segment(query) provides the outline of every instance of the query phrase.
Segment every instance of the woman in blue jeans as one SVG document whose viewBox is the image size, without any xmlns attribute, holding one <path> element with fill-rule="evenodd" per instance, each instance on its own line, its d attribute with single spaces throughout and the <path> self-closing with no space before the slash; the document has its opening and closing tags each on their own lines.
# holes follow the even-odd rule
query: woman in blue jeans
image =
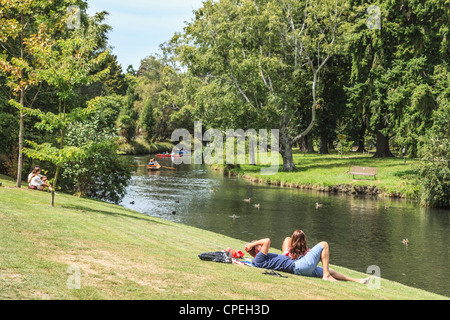
<svg viewBox="0 0 450 320">
<path fill-rule="evenodd" d="M 311 249 L 307 249 L 306 236 L 302 230 L 295 230 L 291 238 L 285 238 L 282 248 L 283 254 L 290 257 L 294 261 L 293 270 L 295 274 L 306 276 L 319 277 L 325 280 L 335 281 L 339 280 L 346 281 L 350 281 L 365 284 L 369 281 L 369 277 L 364 279 L 354 279 L 344 275 L 330 268 L 329 267 L 329 246 L 327 242 L 323 241 L 317 244 Z M 322 267 L 317 266 L 320 260 L 322 263 Z"/>
<path fill-rule="evenodd" d="M 275 270 L 307 276 L 320 277 L 325 280 L 334 281 L 339 280 L 348 281 L 352 281 L 363 284 L 367 283 L 370 278 L 362 279 L 353 279 L 329 268 L 329 248 L 327 242 L 321 242 L 301 256 L 294 260 L 288 255 L 269 253 L 270 246 L 271 242 L 269 238 L 249 242 L 245 246 L 245 250 L 254 257 L 253 264 L 257 267 Z M 298 248 L 296 244 L 296 238 L 292 236 L 290 243 L 295 245 L 292 252 L 296 252 Z M 321 259 L 323 267 L 316 266 Z"/>
</svg>

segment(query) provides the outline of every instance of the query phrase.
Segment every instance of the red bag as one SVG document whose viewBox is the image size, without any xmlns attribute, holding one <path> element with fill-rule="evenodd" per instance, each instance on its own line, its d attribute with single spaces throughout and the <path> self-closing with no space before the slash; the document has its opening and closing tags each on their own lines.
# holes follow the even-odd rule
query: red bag
<svg viewBox="0 0 450 320">
<path fill-rule="evenodd" d="M 232 259 L 233 258 L 242 258 L 244 255 L 244 253 L 240 250 L 237 251 L 232 249 L 229 247 L 224 251 L 227 252 L 231 252 Z"/>
</svg>

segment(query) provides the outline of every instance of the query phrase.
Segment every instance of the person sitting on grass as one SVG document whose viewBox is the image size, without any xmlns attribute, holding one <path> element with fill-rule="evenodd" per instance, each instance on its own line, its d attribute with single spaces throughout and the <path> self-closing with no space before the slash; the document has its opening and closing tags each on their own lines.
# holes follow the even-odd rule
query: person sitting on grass
<svg viewBox="0 0 450 320">
<path fill-rule="evenodd" d="M 367 284 L 370 278 L 360 279 L 354 279 L 346 276 L 330 268 L 329 267 L 329 247 L 327 242 L 323 241 L 314 246 L 310 251 L 306 247 L 306 237 L 304 240 L 303 254 L 299 254 L 297 240 L 301 237 L 296 230 L 291 238 L 292 248 L 291 247 L 292 255 L 278 254 L 268 253 L 270 246 L 270 239 L 267 238 L 245 244 L 246 251 L 251 255 L 254 256 L 253 263 L 256 267 L 277 270 L 305 276 L 318 277 L 328 281 L 335 281 L 339 280 L 346 281 L 351 281 L 363 284 Z M 322 263 L 322 267 L 317 266 L 320 260 Z"/>
<path fill-rule="evenodd" d="M 52 191 L 52 187 L 49 183 L 48 185 L 47 177 L 40 174 L 41 170 L 40 166 L 35 166 L 32 172 L 29 174 L 28 179 L 29 186 L 33 189 L 36 189 L 41 191 L 47 188 L 51 191 Z"/>
<path fill-rule="evenodd" d="M 284 254 L 297 261 L 295 273 L 298 274 L 308 276 L 318 276 L 322 275 L 322 278 L 327 277 L 330 278 L 325 280 L 337 281 L 335 280 L 346 281 L 350 281 L 365 284 L 369 281 L 370 277 L 362 279 L 356 279 L 349 277 L 330 268 L 329 267 L 329 246 L 327 242 L 323 241 L 317 244 L 312 248 L 308 250 L 305 233 L 301 230 L 295 230 L 290 238 L 285 238 L 282 249 Z M 318 261 L 322 261 L 322 267 L 317 267 Z"/>
</svg>

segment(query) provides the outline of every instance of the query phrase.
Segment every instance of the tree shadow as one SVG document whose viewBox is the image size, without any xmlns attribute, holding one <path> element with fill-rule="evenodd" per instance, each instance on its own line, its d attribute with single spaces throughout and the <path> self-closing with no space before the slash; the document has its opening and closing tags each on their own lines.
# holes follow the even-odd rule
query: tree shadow
<svg viewBox="0 0 450 320">
<path fill-rule="evenodd" d="M 80 205 L 62 205 L 61 207 L 66 209 L 82 211 L 82 212 L 87 214 L 92 213 L 100 214 L 110 216 L 115 216 L 122 217 L 131 218 L 155 224 L 168 225 L 167 223 L 161 221 L 157 221 L 153 219 L 149 216 L 142 214 L 142 217 L 135 215 L 128 214 L 103 210 L 95 209 L 88 207 Z M 141 214 L 137 212 L 136 212 L 137 214 Z M 126 210 L 126 208 L 123 209 Z"/>
<path fill-rule="evenodd" d="M 372 157 L 353 155 L 355 156 L 349 156 L 342 158 L 337 158 L 332 156 L 328 156 L 324 155 L 323 157 L 306 158 L 304 162 L 301 161 L 301 159 L 294 159 L 296 166 L 300 166 L 305 168 L 305 170 L 312 169 L 318 169 L 345 168 L 349 168 L 352 166 L 356 166 L 377 167 L 377 163 L 379 163 L 378 158 L 372 158 Z"/>
<path fill-rule="evenodd" d="M 411 176 L 416 176 L 418 175 L 417 171 L 409 169 L 406 169 L 408 170 L 398 171 L 393 173 L 393 175 L 398 177 Z"/>
</svg>

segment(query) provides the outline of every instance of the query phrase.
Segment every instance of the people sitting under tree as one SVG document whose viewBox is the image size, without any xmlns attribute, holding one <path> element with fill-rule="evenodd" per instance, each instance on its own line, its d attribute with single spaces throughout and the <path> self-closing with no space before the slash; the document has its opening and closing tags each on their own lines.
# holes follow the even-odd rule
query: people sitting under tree
<svg viewBox="0 0 450 320">
<path fill-rule="evenodd" d="M 32 171 L 28 176 L 28 181 L 30 190 L 31 189 L 36 189 L 41 191 L 47 188 L 51 191 L 52 191 L 52 187 L 48 182 L 47 177 L 41 174 L 41 170 L 40 166 L 35 166 Z"/>
</svg>

